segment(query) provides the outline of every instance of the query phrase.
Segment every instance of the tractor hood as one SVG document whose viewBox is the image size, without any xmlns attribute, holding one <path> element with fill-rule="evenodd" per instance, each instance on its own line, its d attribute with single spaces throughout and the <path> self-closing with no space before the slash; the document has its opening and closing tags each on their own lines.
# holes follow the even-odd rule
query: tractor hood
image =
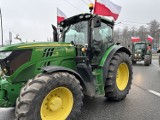
<svg viewBox="0 0 160 120">
<path fill-rule="evenodd" d="M 59 43 L 55 42 L 35 42 L 37 43 L 31 42 L 33 43 L 24 43 L 16 44 L 8 46 L 0 47 L 0 52 L 9 51 L 18 50 L 31 49 L 39 47 L 51 47 L 56 46 L 54 47 L 58 46 L 56 47 L 61 46 L 73 46 L 69 43 L 68 43 L 60 42 L 62 43 L 58 42 Z"/>
<path fill-rule="evenodd" d="M 38 42 L 34 43 L 18 44 L 14 45 L 6 46 L 0 48 L 0 68 L 5 75 L 7 76 L 11 76 L 13 81 L 20 80 L 18 79 L 25 80 L 21 78 L 17 78 L 18 75 L 23 73 L 24 75 L 22 76 L 30 76 L 25 78 L 28 79 L 34 76 L 33 74 L 36 72 L 39 73 L 39 70 L 41 70 L 36 68 L 40 68 L 44 66 L 54 65 L 58 65 L 62 63 L 63 63 L 64 59 L 73 59 L 75 56 L 75 50 L 73 46 L 69 43 L 47 42 L 41 42 L 37 43 Z M 34 73 L 31 75 L 25 75 L 28 69 L 33 69 Z M 29 72 L 28 72 L 29 74 L 31 73 Z M 58 60 L 59 58 L 59 62 Z"/>
</svg>

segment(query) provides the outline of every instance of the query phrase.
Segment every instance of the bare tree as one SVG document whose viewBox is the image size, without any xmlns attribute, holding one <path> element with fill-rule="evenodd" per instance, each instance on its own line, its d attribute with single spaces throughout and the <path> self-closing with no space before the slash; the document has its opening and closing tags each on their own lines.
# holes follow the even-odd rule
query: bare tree
<svg viewBox="0 0 160 120">
<path fill-rule="evenodd" d="M 115 42 L 121 43 L 121 30 L 119 28 L 116 30 L 114 30 L 113 38 Z"/>
<path fill-rule="evenodd" d="M 137 37 L 137 28 L 133 26 L 130 30 L 131 32 L 131 37 Z"/>
<path fill-rule="evenodd" d="M 153 47 L 157 48 L 158 47 L 160 46 L 159 43 L 160 45 L 160 23 L 158 21 L 154 20 L 153 20 L 148 23 L 148 27 L 142 26 L 141 26 L 137 28 L 133 26 L 133 27 L 129 29 L 126 25 L 123 29 L 118 29 L 114 31 L 114 39 L 116 42 L 120 42 L 123 46 L 127 46 L 127 45 L 131 44 L 131 37 L 140 37 L 141 39 L 141 41 L 145 41 L 147 39 L 147 35 L 151 35 L 154 38 L 153 43 Z"/>
<path fill-rule="evenodd" d="M 149 27 L 149 31 L 150 35 L 154 38 L 153 45 L 154 48 L 160 47 L 159 46 L 160 32 L 160 23 L 157 21 L 156 20 L 152 20 L 152 22 L 151 20 L 149 24 L 148 22 Z"/>
<path fill-rule="evenodd" d="M 137 32 L 138 37 L 140 37 L 141 41 L 146 41 L 147 30 L 148 29 L 143 26 L 140 26 Z"/>
</svg>

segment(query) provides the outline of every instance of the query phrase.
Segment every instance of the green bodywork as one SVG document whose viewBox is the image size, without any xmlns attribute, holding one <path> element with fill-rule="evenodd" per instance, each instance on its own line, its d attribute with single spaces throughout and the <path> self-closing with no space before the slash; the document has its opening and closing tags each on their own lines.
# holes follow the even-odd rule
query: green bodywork
<svg viewBox="0 0 160 120">
<path fill-rule="evenodd" d="M 41 68 L 47 66 L 60 66 L 64 67 L 69 68 L 75 71 L 78 63 L 76 60 L 77 56 L 79 55 L 85 58 L 88 58 L 87 53 L 85 53 L 81 50 L 82 46 L 78 47 L 70 42 L 67 42 L 64 41 L 60 42 L 49 42 L 29 43 L 13 45 L 2 47 L 0 49 L 0 62 L 1 66 L 0 75 L 0 107 L 6 107 L 15 106 L 16 100 L 19 95 L 21 88 L 25 85 L 28 80 L 33 78 L 38 74 L 42 72 Z M 107 43 L 107 44 L 99 55 L 95 54 L 95 58 L 99 58 L 96 60 L 97 66 L 96 64 L 97 68 L 91 69 L 92 75 L 94 76 L 95 80 L 95 84 L 94 89 L 96 93 L 100 95 L 104 95 L 104 87 L 105 85 L 104 74 L 107 74 L 107 71 L 104 71 L 105 64 L 107 59 L 112 57 L 111 53 L 114 54 L 114 53 L 119 50 L 114 48 L 122 48 L 118 45 L 114 44 L 113 41 L 111 41 Z M 61 24 L 65 26 L 63 26 L 66 30 L 70 28 L 69 26 L 67 29 L 65 27 L 73 22 L 75 23 L 80 21 L 81 23 L 81 18 L 82 14 L 69 19 L 63 22 L 67 22 Z M 103 22 L 112 27 L 113 25 L 113 21 L 106 19 L 102 18 Z M 84 21 L 89 20 L 87 21 L 92 20 L 91 16 L 93 15 L 87 14 L 84 17 Z M 92 33 L 91 30 L 92 32 L 91 24 L 86 23 L 90 28 L 90 34 Z M 121 52 L 125 52 L 128 54 L 126 51 L 128 51 L 127 49 L 123 48 Z M 4 56 L 9 53 L 10 52 L 12 53 L 8 56 Z M 87 38 L 87 39 L 91 39 L 91 36 Z M 91 62 L 89 61 L 91 66 L 93 66 Z M 80 32 L 79 36 L 83 34 L 81 33 Z M 89 41 L 88 44 L 92 44 Z M 84 32 L 89 34 L 89 32 Z M 94 19 L 96 17 L 94 16 L 93 16 Z M 109 62 L 106 64 L 110 64 Z M 89 17 L 87 16 L 90 15 Z"/>
<path fill-rule="evenodd" d="M 75 47 L 73 46 L 69 43 L 51 43 L 45 42 L 47 43 L 41 43 L 23 44 L 13 45 L 0 48 L 0 51 L 9 51 L 29 49 L 32 50 L 32 54 L 30 59 L 31 60 L 22 65 L 10 76 L 2 75 L 0 81 L 0 105 L 1 107 L 5 107 L 14 106 L 15 104 L 16 99 L 19 95 L 20 89 L 25 85 L 27 81 L 35 76 L 39 73 L 41 73 L 41 69 L 39 68 L 46 66 L 51 66 L 53 65 L 66 67 L 75 70 L 76 67 L 75 56 L 76 58 Z M 113 45 L 107 50 L 101 60 L 101 61 L 99 65 L 100 68 L 93 71 L 93 73 L 96 77 L 96 90 L 98 94 L 104 94 L 104 87 L 103 72 L 102 68 L 108 55 L 109 55 L 110 51 L 116 47 L 116 45 Z M 53 54 L 51 56 L 47 55 L 48 54 L 46 51 L 47 49 L 51 49 L 54 48 Z"/>
<path fill-rule="evenodd" d="M 74 69 L 76 64 L 74 59 L 76 55 L 75 52 L 75 48 L 69 43 L 53 43 L 46 42 L 48 43 L 37 43 L 25 44 L 21 44 L 9 46 L 4 47 L 0 48 L 0 51 L 12 51 L 16 50 L 20 51 L 30 49 L 32 52 L 30 59 L 30 60 L 23 64 L 17 69 L 13 72 L 15 73 L 9 76 L 3 75 L 2 74 L 0 81 L 0 106 L 5 106 L 3 107 L 12 106 L 15 104 L 15 101 L 19 94 L 19 92 L 21 88 L 28 80 L 32 78 L 36 75 L 41 72 L 41 69 L 40 68 L 44 66 L 49 66 L 53 65 L 66 67 L 69 68 Z"/>
</svg>

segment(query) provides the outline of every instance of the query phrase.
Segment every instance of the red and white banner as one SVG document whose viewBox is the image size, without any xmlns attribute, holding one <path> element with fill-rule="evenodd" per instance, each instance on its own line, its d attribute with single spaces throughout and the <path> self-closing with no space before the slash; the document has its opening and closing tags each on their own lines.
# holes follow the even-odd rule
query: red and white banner
<svg viewBox="0 0 160 120">
<path fill-rule="evenodd" d="M 149 35 L 148 36 L 147 40 L 151 43 L 152 42 L 154 38 Z"/>
<path fill-rule="evenodd" d="M 57 9 L 57 23 L 59 23 L 68 17 L 58 8 Z"/>
<path fill-rule="evenodd" d="M 140 42 L 140 37 L 131 37 L 132 42 Z"/>
<path fill-rule="evenodd" d="M 95 0 L 94 14 L 96 14 L 106 16 L 112 16 L 116 21 L 120 13 L 121 9 L 121 7 L 113 3 L 109 0 Z"/>
</svg>

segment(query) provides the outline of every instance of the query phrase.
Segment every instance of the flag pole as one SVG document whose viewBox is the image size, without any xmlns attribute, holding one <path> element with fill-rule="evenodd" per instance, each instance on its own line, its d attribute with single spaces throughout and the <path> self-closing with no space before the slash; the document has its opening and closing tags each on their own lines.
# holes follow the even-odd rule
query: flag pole
<svg viewBox="0 0 160 120">
<path fill-rule="evenodd" d="M 57 20 L 57 31 L 58 29 L 58 16 L 57 18 L 58 14 L 58 6 L 57 8 L 57 16 L 56 14 Z M 54 34 L 53 32 L 54 40 L 55 38 Z M 58 33 L 56 37 L 58 38 Z"/>
<path fill-rule="evenodd" d="M 2 46 L 3 48 L 3 32 L 2 19 L 2 14 L 1 9 L 0 7 L 0 11 L 1 23 L 1 34 Z"/>
</svg>

